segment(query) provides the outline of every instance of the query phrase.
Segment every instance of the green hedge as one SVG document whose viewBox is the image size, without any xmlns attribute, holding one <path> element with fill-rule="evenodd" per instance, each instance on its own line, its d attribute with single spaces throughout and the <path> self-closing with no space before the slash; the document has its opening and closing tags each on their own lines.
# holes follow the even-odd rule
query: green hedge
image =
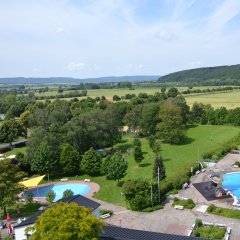
<svg viewBox="0 0 240 240">
<path fill-rule="evenodd" d="M 208 213 L 214 214 L 220 216 L 236 219 L 240 219 L 240 211 L 238 210 L 229 209 L 225 208 L 216 207 L 215 205 L 210 205 L 207 210 Z"/>
</svg>

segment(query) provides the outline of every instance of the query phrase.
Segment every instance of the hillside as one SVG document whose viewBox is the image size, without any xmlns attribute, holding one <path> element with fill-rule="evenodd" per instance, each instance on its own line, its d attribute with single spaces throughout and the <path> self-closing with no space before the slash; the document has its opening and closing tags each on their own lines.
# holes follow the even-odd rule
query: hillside
<svg viewBox="0 0 240 240">
<path fill-rule="evenodd" d="M 202 85 L 200 86 L 207 85 L 240 85 L 240 64 L 237 65 L 227 66 L 210 67 L 194 69 L 181 71 L 173 73 L 160 77 L 158 81 L 162 83 L 170 84 L 187 85 Z"/>
<path fill-rule="evenodd" d="M 41 78 L 27 78 L 23 77 L 9 78 L 0 78 L 0 84 L 62 84 L 69 83 L 73 84 L 82 83 L 90 83 L 111 82 L 121 82 L 125 81 L 132 82 L 151 81 L 156 80 L 160 77 L 159 76 L 153 75 L 148 75 L 146 76 L 141 75 L 137 76 L 111 76 L 107 77 L 91 78 L 87 78 L 81 79 L 66 77 L 61 77 Z"/>
</svg>

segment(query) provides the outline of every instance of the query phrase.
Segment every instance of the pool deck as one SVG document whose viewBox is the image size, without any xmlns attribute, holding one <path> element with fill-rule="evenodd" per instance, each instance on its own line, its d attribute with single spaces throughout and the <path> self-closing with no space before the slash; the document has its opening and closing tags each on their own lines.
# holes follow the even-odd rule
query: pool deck
<svg viewBox="0 0 240 240">
<path fill-rule="evenodd" d="M 35 189 L 46 186 L 53 185 L 70 184 L 77 183 L 89 186 L 90 187 L 90 191 L 84 196 L 88 197 L 92 197 L 100 190 L 100 186 L 96 183 L 92 182 L 87 182 L 80 180 L 70 180 L 66 181 L 63 181 L 65 182 L 59 181 L 55 182 L 51 182 L 43 184 L 42 184 L 37 187 L 28 188 L 28 190 Z M 46 198 L 44 197 L 34 197 L 33 200 L 34 202 L 47 203 Z"/>
</svg>

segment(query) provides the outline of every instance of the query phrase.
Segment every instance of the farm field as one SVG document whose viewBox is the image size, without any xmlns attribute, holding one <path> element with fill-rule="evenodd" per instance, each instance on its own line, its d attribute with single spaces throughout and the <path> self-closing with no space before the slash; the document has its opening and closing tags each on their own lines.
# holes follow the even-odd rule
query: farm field
<svg viewBox="0 0 240 240">
<path fill-rule="evenodd" d="M 240 107 L 240 91 L 236 91 L 231 92 L 221 93 L 214 93 L 198 94 L 184 95 L 189 106 L 192 106 L 194 102 L 200 102 L 204 104 L 211 104 L 214 108 L 218 108 L 223 106 L 229 109 Z M 133 90 L 125 89 L 101 89 L 87 90 L 87 96 L 93 98 L 104 96 L 109 100 L 112 101 L 113 95 L 124 96 L 128 93 L 137 95 L 142 92 L 149 94 L 153 94 L 161 91 L 161 87 L 143 87 L 141 88 L 137 88 Z M 36 96 L 56 96 L 60 94 L 55 90 L 54 91 L 50 91 L 42 93 L 35 93 Z M 216 88 L 218 87 L 205 86 L 201 87 L 194 87 L 194 89 L 199 89 Z M 179 91 L 182 91 L 188 89 L 187 87 L 178 87 Z M 64 91 L 63 94 L 68 93 L 72 91 Z M 87 97 L 78 97 L 78 99 L 82 99 Z M 72 98 L 63 98 L 66 100 L 70 100 Z"/>
<path fill-rule="evenodd" d="M 162 144 L 162 153 L 166 170 L 167 177 L 171 177 L 182 168 L 189 167 L 198 160 L 198 151 L 200 157 L 204 153 L 213 149 L 226 142 L 240 132 L 240 128 L 229 126 L 201 126 L 189 128 L 187 132 L 188 140 L 186 144 L 176 145 Z M 144 159 L 140 165 L 136 164 L 132 155 L 127 156 L 127 158 L 129 165 L 126 176 L 123 181 L 134 178 L 147 178 L 151 180 L 153 164 L 153 154 L 148 144 L 148 140 L 145 138 L 141 138 L 142 145 L 142 149 L 144 153 Z M 90 178 L 94 182 L 98 183 L 102 189 L 94 196 L 98 199 L 113 203 L 120 205 L 125 205 L 124 198 L 120 195 L 121 187 L 117 186 L 115 181 L 107 180 L 105 176 L 95 177 L 91 177 L 87 175 L 84 175 L 77 178 L 82 180 L 86 178 Z M 131 147 L 133 136 L 128 135 L 123 137 L 123 142 L 115 146 L 120 145 L 127 148 Z"/>
<path fill-rule="evenodd" d="M 222 106 L 227 107 L 225 108 L 232 109 L 238 107 L 240 107 L 240 92 L 238 91 L 232 91 L 234 92 L 220 93 L 214 93 L 210 94 L 198 95 L 185 96 L 185 98 L 187 102 L 188 105 L 193 106 L 191 105 L 195 102 L 197 102 L 205 104 L 211 104 L 214 108 L 218 108 Z"/>
</svg>

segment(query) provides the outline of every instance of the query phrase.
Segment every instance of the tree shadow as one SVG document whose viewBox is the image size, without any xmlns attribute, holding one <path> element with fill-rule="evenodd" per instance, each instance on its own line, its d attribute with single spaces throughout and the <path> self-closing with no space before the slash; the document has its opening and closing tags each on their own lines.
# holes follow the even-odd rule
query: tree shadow
<svg viewBox="0 0 240 240">
<path fill-rule="evenodd" d="M 193 124 L 189 124 L 185 127 L 188 129 L 193 128 L 195 128 L 199 125 Z"/>
<path fill-rule="evenodd" d="M 129 141 L 126 139 L 122 139 L 118 141 L 120 142 L 118 143 L 125 143 Z"/>
<path fill-rule="evenodd" d="M 166 161 L 171 161 L 173 159 L 168 158 L 164 159 L 166 158 L 163 158 L 164 163 L 165 161 L 168 162 Z"/>
<path fill-rule="evenodd" d="M 148 152 L 142 152 L 143 156 L 144 155 L 148 154 Z"/>
<path fill-rule="evenodd" d="M 122 187 L 125 181 L 122 180 L 122 181 L 117 182 L 117 187 Z"/>
<path fill-rule="evenodd" d="M 186 136 L 180 143 L 174 144 L 172 145 L 185 145 L 193 143 L 195 140 L 196 139 L 191 138 Z"/>
<path fill-rule="evenodd" d="M 139 164 L 139 167 L 146 167 L 152 165 L 151 163 L 143 163 Z"/>
</svg>

